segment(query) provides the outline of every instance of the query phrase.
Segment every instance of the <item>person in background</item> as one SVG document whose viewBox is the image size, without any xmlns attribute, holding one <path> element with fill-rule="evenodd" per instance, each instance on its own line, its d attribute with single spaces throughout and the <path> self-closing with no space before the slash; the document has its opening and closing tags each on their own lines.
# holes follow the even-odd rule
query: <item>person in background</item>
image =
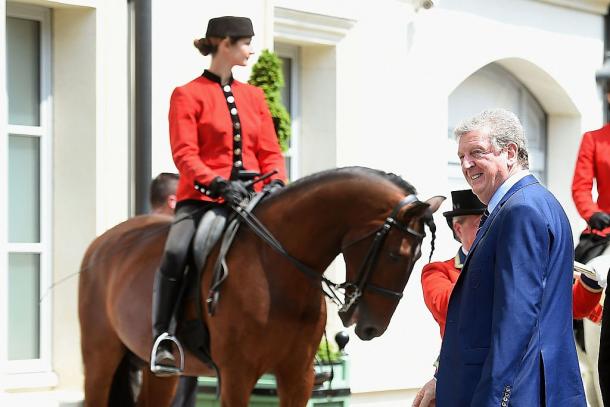
<svg viewBox="0 0 610 407">
<path fill-rule="evenodd" d="M 150 214 L 174 216 L 176 203 L 176 192 L 179 178 L 179 174 L 164 172 L 157 175 L 151 182 L 149 197 L 151 210 Z M 196 407 L 197 377 L 187 376 L 181 376 L 178 385 L 171 407 Z"/>
<path fill-rule="evenodd" d="M 578 245 L 575 250 L 575 259 L 582 263 L 587 263 L 594 258 L 604 254 L 610 244 L 610 123 L 601 128 L 583 133 L 572 182 L 572 197 L 579 214 L 587 223 L 587 228 L 581 233 Z M 609 313 L 603 313 L 602 319 L 598 366 L 600 387 L 604 405 L 610 405 L 610 317 Z M 598 279 L 606 281 L 608 269 L 596 269 L 596 273 L 603 273 Z M 610 103 L 610 83 L 607 82 L 604 87 L 606 98 Z M 594 282 L 590 285 L 601 294 L 602 288 Z M 604 308 L 610 305 L 607 294 L 604 301 Z M 593 198 L 593 188 L 596 184 L 597 198 Z M 592 302 L 591 307 L 596 306 Z"/>
<path fill-rule="evenodd" d="M 251 42 L 254 33 L 251 20 L 245 17 L 225 16 L 209 19 L 205 37 L 194 41 L 195 46 L 202 55 L 212 55 L 210 66 L 202 75 L 173 91 L 170 101 L 169 118 L 170 144 L 174 161 L 180 176 L 177 192 L 176 215 L 180 220 L 171 225 L 160 266 L 155 275 L 153 292 L 152 333 L 154 355 L 151 361 L 151 371 L 158 375 L 173 375 L 179 373 L 167 331 L 180 288 L 189 246 L 196 230 L 197 223 L 206 211 L 220 204 L 237 205 L 250 194 L 246 186 L 246 174 L 256 173 L 265 174 L 275 171 L 264 183 L 283 185 L 286 179 L 285 165 L 263 91 L 256 87 L 234 80 L 231 69 L 235 66 L 246 66 L 253 53 Z M 254 187 L 259 191 L 263 186 L 259 183 Z"/>
<path fill-rule="evenodd" d="M 469 190 L 463 190 L 451 191 L 452 201 L 452 210 L 443 213 L 452 232 L 454 237 L 461 245 L 454 257 L 443 262 L 431 262 L 423 267 L 421 278 L 424 302 L 439 326 L 441 339 L 444 333 L 448 306 L 451 293 L 460 273 L 467 255 L 474 241 L 479 225 L 481 216 L 487 207 Z M 413 406 L 434 406 L 433 401 L 435 397 L 436 380 L 431 378 L 418 392 L 413 402 Z"/>
<path fill-rule="evenodd" d="M 453 207 L 451 211 L 443 213 L 455 238 L 461 245 L 454 257 L 446 261 L 430 263 L 423 267 L 421 279 L 424 299 L 426 305 L 439 325 L 441 337 L 444 333 L 447 310 L 451 293 L 469 251 L 474 241 L 479 225 L 481 216 L 487 207 L 473 194 L 472 190 L 451 191 Z"/>
<path fill-rule="evenodd" d="M 179 178 L 178 174 L 164 172 L 157 175 L 151 182 L 149 195 L 151 210 L 150 214 L 160 214 L 174 216 L 176 204 L 176 192 Z"/>
</svg>

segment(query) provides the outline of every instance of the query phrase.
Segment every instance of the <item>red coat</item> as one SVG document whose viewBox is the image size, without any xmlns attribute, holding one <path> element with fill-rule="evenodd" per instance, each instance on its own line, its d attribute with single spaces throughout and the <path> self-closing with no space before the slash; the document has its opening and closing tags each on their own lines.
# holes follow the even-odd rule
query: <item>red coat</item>
<svg viewBox="0 0 610 407">
<path fill-rule="evenodd" d="M 433 262 L 424 266 L 421 277 L 424 301 L 426 305 L 439 325 L 440 329 L 441 337 L 443 337 L 445 329 L 447 311 L 451 293 L 459 276 L 462 266 L 458 254 L 453 258 L 443 262 Z M 602 294 L 601 290 L 597 291 L 587 286 L 578 279 L 573 286 L 573 315 L 574 319 L 580 319 L 587 318 L 598 324 L 601 320 L 602 314 L 602 307 L 599 303 Z"/>
<path fill-rule="evenodd" d="M 441 337 L 443 337 L 444 333 L 448 306 L 451 293 L 460 273 L 462 266 L 458 254 L 453 258 L 443 262 L 433 262 L 425 265 L 422 271 L 421 279 L 424 299 L 426 305 L 439 325 Z"/>
<path fill-rule="evenodd" d="M 256 171 L 262 174 L 278 168 L 278 173 L 265 182 L 275 179 L 286 180 L 285 164 L 277 139 L 272 120 L 262 90 L 256 87 L 233 80 L 228 87 L 221 87 L 219 78 L 207 70 L 203 75 L 184 85 L 175 89 L 170 99 L 169 122 L 170 142 L 174 161 L 180 174 L 177 196 L 177 201 L 190 200 L 212 200 L 194 189 L 194 180 L 206 186 L 217 176 L 229 179 L 234 167 Z"/>
<path fill-rule="evenodd" d="M 610 124 L 598 130 L 587 132 L 583 135 L 576 164 L 572 185 L 572 196 L 577 209 L 580 215 L 584 220 L 588 221 L 592 214 L 599 211 L 610 213 Z M 593 180 L 596 180 L 598 196 L 597 201 L 593 201 L 592 194 Z M 606 235 L 610 232 L 610 228 L 606 228 L 602 232 L 594 231 L 595 234 Z"/>
<path fill-rule="evenodd" d="M 600 323 L 602 317 L 603 309 L 600 304 L 600 300 L 602 295 L 602 289 L 595 289 L 588 286 L 578 278 L 573 286 L 573 315 L 574 319 L 580 319 L 587 318 L 596 323 Z"/>
</svg>

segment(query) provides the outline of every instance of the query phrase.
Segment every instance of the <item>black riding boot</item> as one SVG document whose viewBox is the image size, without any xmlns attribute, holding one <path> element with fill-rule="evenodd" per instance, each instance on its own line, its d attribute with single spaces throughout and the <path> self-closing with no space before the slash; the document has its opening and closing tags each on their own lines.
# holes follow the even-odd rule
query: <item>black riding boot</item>
<svg viewBox="0 0 610 407">
<path fill-rule="evenodd" d="M 153 342 L 162 334 L 168 331 L 173 312 L 181 286 L 180 281 L 168 278 L 158 270 L 155 275 L 153 294 L 152 319 L 153 337 Z M 176 362 L 171 350 L 171 344 L 167 341 L 162 341 L 159 345 L 154 359 L 156 365 L 176 368 Z"/>
</svg>

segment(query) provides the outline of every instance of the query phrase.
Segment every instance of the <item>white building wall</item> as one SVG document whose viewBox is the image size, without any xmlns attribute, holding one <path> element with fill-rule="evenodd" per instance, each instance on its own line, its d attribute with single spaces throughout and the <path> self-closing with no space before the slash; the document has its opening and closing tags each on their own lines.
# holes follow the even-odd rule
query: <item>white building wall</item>
<svg viewBox="0 0 610 407">
<path fill-rule="evenodd" d="M 53 109 L 52 128 L 53 137 L 52 186 L 52 281 L 58 284 L 52 287 L 42 287 L 41 296 L 47 301 L 51 300 L 51 344 L 52 354 L 50 371 L 16 375 L 0 370 L 0 405 L 7 406 L 25 405 L 58 406 L 77 405 L 82 398 L 82 364 L 80 354 L 80 336 L 77 309 L 78 272 L 84 251 L 94 237 L 128 216 L 128 116 L 127 99 L 128 91 L 127 38 L 127 2 L 122 0 L 86 0 L 50 1 L 38 0 L 23 2 L 50 9 L 52 22 L 51 46 L 52 60 L 51 96 Z M 6 1 L 0 1 L 0 7 L 4 10 Z"/>
<path fill-rule="evenodd" d="M 603 52 L 603 17 L 599 14 L 555 5 L 561 1 L 507 0 L 495 3 L 485 0 L 442 0 L 432 9 L 415 11 L 411 0 L 350 1 L 346 0 L 244 0 L 229 2 L 203 2 L 197 0 L 153 1 L 153 108 L 153 173 L 175 170 L 169 149 L 167 115 L 172 89 L 199 76 L 210 62 L 193 47 L 192 40 L 204 36 L 207 19 L 220 15 L 246 15 L 253 19 L 256 35 L 254 44 L 259 50 L 279 41 L 301 46 L 301 174 L 336 166 L 363 165 L 398 173 L 417 187 L 421 199 L 439 194 L 448 195 L 447 156 L 454 147 L 447 139 L 448 97 L 467 76 L 489 63 L 498 62 L 524 83 L 548 113 L 548 184 L 567 210 L 576 236 L 583 226 L 570 199 L 570 183 L 581 132 L 602 125 L 602 106 L 593 75 L 601 65 Z M 54 198 L 54 278 L 58 281 L 77 269 L 85 247 L 93 237 L 128 216 L 127 17 L 126 0 L 41 1 L 36 3 L 55 8 L 54 18 L 56 134 Z M 419 279 L 429 248 L 428 242 L 386 335 L 364 344 L 352 333 L 350 343 L 352 405 L 398 406 L 407 404 L 414 390 L 430 378 L 440 346 L 438 327 L 423 304 Z M 58 376 L 54 399 L 68 400 L 80 392 L 81 379 L 76 302 L 76 279 L 61 284 L 53 293 L 53 370 Z M 439 210 L 435 261 L 452 257 L 457 247 L 440 213 L 449 209 L 449 202 Z M 236 79 L 246 81 L 251 67 L 235 69 Z M 342 269 L 340 260 L 332 271 L 338 281 Z M 285 21 L 292 11 L 302 20 Z M 33 401 L 34 394 L 20 394 L 21 399 Z M 334 317 L 330 331 L 340 329 Z"/>
</svg>

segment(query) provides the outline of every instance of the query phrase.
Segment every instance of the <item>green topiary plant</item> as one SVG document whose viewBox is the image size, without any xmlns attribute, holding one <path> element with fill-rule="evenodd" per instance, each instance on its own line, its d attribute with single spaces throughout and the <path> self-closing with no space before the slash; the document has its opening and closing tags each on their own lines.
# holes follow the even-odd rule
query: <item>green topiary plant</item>
<svg viewBox="0 0 610 407">
<path fill-rule="evenodd" d="M 261 88 L 264 92 L 269 109 L 274 122 L 275 128 L 282 151 L 286 151 L 291 134 L 291 121 L 290 116 L 285 107 L 281 101 L 280 89 L 284 86 L 284 80 L 281 68 L 283 63 L 276 54 L 268 50 L 263 50 L 256 64 L 252 67 L 252 71 L 248 83 Z"/>
<path fill-rule="evenodd" d="M 316 353 L 316 359 L 325 364 L 330 362 L 331 363 L 338 363 L 342 359 L 342 354 L 338 347 L 333 343 L 324 339 L 323 338 L 320 344 Z"/>
</svg>

